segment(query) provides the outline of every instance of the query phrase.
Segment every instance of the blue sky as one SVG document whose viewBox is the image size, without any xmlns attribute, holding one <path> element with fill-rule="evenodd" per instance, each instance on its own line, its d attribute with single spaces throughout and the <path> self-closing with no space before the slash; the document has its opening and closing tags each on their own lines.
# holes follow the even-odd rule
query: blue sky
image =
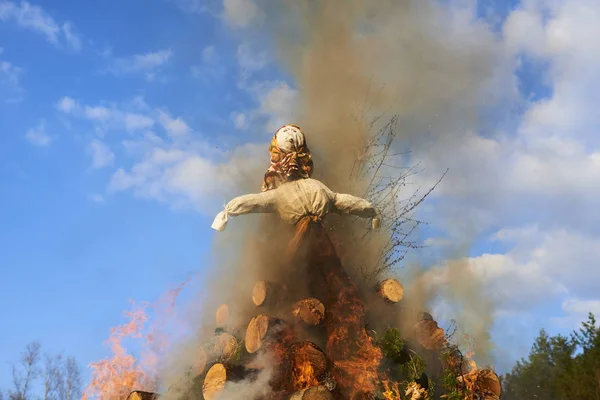
<svg viewBox="0 0 600 400">
<path fill-rule="evenodd" d="M 230 161 L 262 152 L 273 128 L 289 118 L 299 89 L 251 27 L 269 22 L 269 12 L 249 0 L 229 0 L 210 2 L 152 0 L 108 1 L 100 5 L 87 2 L 25 2 L 0 0 L 0 242 L 0 320 L 4 327 L 0 342 L 0 389 L 10 386 L 10 364 L 29 340 L 40 339 L 46 351 L 72 353 L 83 365 L 107 355 L 102 345 L 110 327 L 120 324 L 129 299 L 151 301 L 206 266 L 213 234 L 209 228 L 213 213 L 236 191 L 234 183 L 245 172 Z M 524 354 L 537 330 L 543 325 L 553 332 L 569 332 L 588 311 L 600 312 L 598 260 L 600 245 L 597 180 L 600 176 L 599 121 L 594 105 L 600 101 L 600 52 L 587 40 L 600 34 L 600 7 L 593 0 L 505 2 L 490 10 L 489 2 L 449 1 L 445 12 L 451 36 L 439 40 L 463 46 L 482 45 L 501 60 L 490 85 L 504 101 L 482 132 L 460 132 L 460 146 L 440 140 L 432 147 L 416 148 L 415 157 L 428 167 L 420 182 L 427 185 L 448 166 L 453 172 L 423 212 L 427 220 L 440 221 L 432 232 L 456 240 L 461 234 L 459 216 L 472 218 L 479 229 L 467 255 L 474 274 L 495 300 L 497 317 L 493 332 L 495 341 L 506 350 L 499 357 L 505 361 Z M 447 254 L 448 243 L 436 237 L 422 237 L 441 246 L 441 254 Z M 443 281 L 444 268 L 441 264 L 430 272 Z M 454 28 L 466 14 L 468 22 Z"/>
</svg>

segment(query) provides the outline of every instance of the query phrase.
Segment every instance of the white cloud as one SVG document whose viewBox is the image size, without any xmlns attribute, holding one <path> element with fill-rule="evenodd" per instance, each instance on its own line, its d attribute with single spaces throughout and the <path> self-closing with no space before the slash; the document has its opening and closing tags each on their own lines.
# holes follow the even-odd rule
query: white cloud
<svg viewBox="0 0 600 400">
<path fill-rule="evenodd" d="M 177 4 L 182 11 L 190 13 L 203 13 L 209 11 L 210 2 L 206 2 L 205 0 L 171 0 L 176 4 Z"/>
<path fill-rule="evenodd" d="M 134 113 L 126 113 L 122 115 L 123 122 L 124 120 L 126 130 L 131 131 L 147 129 L 152 127 L 155 123 L 153 119 L 148 116 L 143 115 Z"/>
<path fill-rule="evenodd" d="M 218 62 L 218 55 L 217 55 L 215 47 L 212 45 L 205 47 L 202 52 L 202 59 L 204 63 L 211 64 Z"/>
<path fill-rule="evenodd" d="M 255 24 L 261 23 L 264 19 L 264 14 L 258 7 L 253 0 L 223 0 L 223 17 L 230 26 L 236 28 L 245 28 Z"/>
<path fill-rule="evenodd" d="M 72 112 L 78 105 L 76 101 L 73 98 L 66 96 L 57 101 L 56 108 L 63 112 L 68 113 Z"/>
<path fill-rule="evenodd" d="M 82 45 L 82 41 L 79 35 L 75 33 L 74 28 L 72 23 L 68 21 L 60 24 L 40 6 L 34 5 L 26 1 L 22 1 L 18 3 L 11 1 L 0 1 L 0 21 L 14 21 L 19 27 L 33 31 L 46 37 L 49 42 L 60 47 L 65 46 L 77 51 L 81 49 Z"/>
<path fill-rule="evenodd" d="M 114 105 L 109 106 L 99 105 L 90 105 L 82 104 L 78 101 L 69 97 L 62 97 L 56 104 L 57 109 L 66 114 L 88 120 L 93 123 L 98 124 L 96 128 L 102 130 L 108 129 L 123 130 L 130 132 L 142 131 L 154 127 L 155 121 L 149 114 L 137 112 L 137 110 L 148 112 L 147 106 L 142 98 L 136 97 L 129 105 L 121 107 Z"/>
<path fill-rule="evenodd" d="M 141 111 L 145 111 L 149 110 L 149 107 L 145 100 L 143 96 L 135 96 L 131 103 L 136 109 Z"/>
<path fill-rule="evenodd" d="M 21 85 L 20 78 L 24 70 L 7 61 L 0 59 L 0 90 L 3 101 L 14 103 L 21 100 L 24 92 L 24 90 Z M 0 47 L 0 56 L 1 56 L 4 48 Z"/>
<path fill-rule="evenodd" d="M 212 83 L 214 80 L 222 78 L 225 74 L 226 70 L 225 66 L 220 63 L 218 54 L 214 45 L 206 46 L 202 51 L 202 63 L 198 65 L 194 65 L 190 67 L 191 74 L 195 78 L 202 80 L 206 83 Z"/>
<path fill-rule="evenodd" d="M 88 199 L 93 202 L 98 204 L 102 204 L 105 203 L 105 199 L 103 195 L 95 193 L 88 195 Z"/>
<path fill-rule="evenodd" d="M 562 284 L 546 274 L 545 265 L 541 264 L 530 254 L 530 259 L 521 260 L 513 254 L 484 254 L 480 256 L 450 261 L 439 266 L 435 266 L 426 272 L 423 279 L 432 290 L 442 296 L 449 286 L 459 287 L 458 279 L 469 280 L 471 285 L 479 286 L 481 295 L 495 304 L 495 312 L 512 312 L 519 311 L 524 303 L 533 306 L 555 296 L 567 293 L 567 289 Z"/>
<path fill-rule="evenodd" d="M 89 144 L 87 148 L 87 153 L 92 157 L 92 163 L 91 167 L 94 169 L 99 169 L 113 165 L 115 159 L 115 155 L 106 144 L 94 138 Z"/>
<path fill-rule="evenodd" d="M 149 80 L 153 80 L 155 77 L 157 72 L 171 60 L 173 53 L 171 49 L 165 49 L 158 51 L 118 58 L 113 61 L 111 66 L 106 71 L 119 76 L 122 75 L 142 73 Z"/>
<path fill-rule="evenodd" d="M 257 104 L 255 108 L 244 113 L 238 112 L 234 112 L 230 113 L 230 117 L 237 129 L 246 129 L 251 123 L 260 125 L 256 127 L 262 131 L 273 132 L 284 124 L 293 122 L 296 115 L 298 104 L 298 94 L 297 90 L 284 81 L 256 81 L 246 86 L 242 83 L 241 88 L 249 92 L 254 98 Z"/>
<path fill-rule="evenodd" d="M 159 120 L 161 124 L 171 137 L 183 136 L 187 134 L 191 131 L 188 125 L 180 118 L 173 118 L 167 113 L 161 110 L 158 111 L 159 116 Z"/>
<path fill-rule="evenodd" d="M 46 133 L 45 126 L 42 122 L 36 127 L 30 129 L 26 132 L 25 137 L 32 145 L 40 147 L 45 147 L 51 144 L 52 138 Z"/>
<path fill-rule="evenodd" d="M 246 114 L 237 112 L 238 113 L 232 113 L 231 117 L 234 123 L 235 128 L 241 130 L 243 130 L 247 128 L 248 120 L 248 118 Z"/>
<path fill-rule="evenodd" d="M 592 313 L 596 316 L 600 316 L 600 299 L 592 300 L 583 300 L 576 298 L 569 298 L 564 301 L 562 305 L 562 309 L 567 313 L 571 315 L 575 315 L 577 317 L 577 321 L 579 322 L 587 318 L 588 314 Z"/>
<path fill-rule="evenodd" d="M 81 50 L 83 46 L 81 37 L 74 32 L 74 28 L 72 22 L 67 22 L 62 25 L 62 30 L 65 40 L 71 48 L 77 51 Z"/>
<path fill-rule="evenodd" d="M 576 297 L 569 297 L 563 301 L 561 307 L 564 314 L 562 317 L 556 317 L 552 319 L 555 325 L 568 331 L 579 329 L 583 321 L 587 321 L 590 311 L 597 319 L 600 314 L 600 299 L 590 300 L 583 300 Z"/>
<path fill-rule="evenodd" d="M 86 106 L 84 109 L 84 114 L 86 118 L 93 120 L 106 121 L 111 117 L 111 113 L 109 109 L 105 107 L 101 106 Z"/>
<path fill-rule="evenodd" d="M 289 123 L 294 116 L 295 111 L 297 107 L 297 91 L 285 82 L 272 82 L 260 89 L 258 95 L 259 103 L 258 114 L 266 118 L 265 127 L 270 133 L 284 124 Z"/>
<path fill-rule="evenodd" d="M 236 148 L 226 153 L 202 142 L 187 143 L 182 147 L 175 142 L 166 142 L 151 134 L 142 140 L 134 142 L 130 141 L 124 143 L 129 152 L 138 159 L 130 169 L 120 168 L 113 174 L 108 187 L 110 194 L 129 190 L 136 196 L 165 203 L 175 208 L 191 208 L 201 213 L 211 214 L 220 208 L 223 202 L 231 196 L 241 194 L 256 175 L 260 177 L 263 167 L 262 158 L 256 155 L 264 150 L 264 146 L 247 145 Z M 253 187 L 259 187 L 258 181 Z"/>
<path fill-rule="evenodd" d="M 263 49 L 258 48 L 257 49 L 258 45 L 247 42 L 242 42 L 238 47 L 236 55 L 239 66 L 244 70 L 248 72 L 253 72 L 262 69 L 267 65 L 269 61 L 269 57 L 267 52 Z"/>
</svg>

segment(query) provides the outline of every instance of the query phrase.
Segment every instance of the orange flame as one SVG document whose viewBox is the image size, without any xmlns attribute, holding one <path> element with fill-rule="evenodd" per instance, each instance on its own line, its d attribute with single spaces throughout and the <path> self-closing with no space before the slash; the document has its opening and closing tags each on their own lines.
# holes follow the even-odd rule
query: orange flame
<svg viewBox="0 0 600 400">
<path fill-rule="evenodd" d="M 375 384 L 378 380 L 378 367 L 383 356 L 380 348 L 374 345 L 365 330 L 362 321 L 364 317 L 364 310 L 355 288 L 351 286 L 343 289 L 339 292 L 337 302 L 332 305 L 331 317 L 333 321 L 327 344 L 328 353 L 332 355 L 332 360 L 335 367 L 334 375 L 337 382 L 352 382 L 350 386 L 345 388 L 350 399 L 362 393 L 375 393 Z"/>
<path fill-rule="evenodd" d="M 144 328 L 149 319 L 146 311 L 148 304 L 143 302 L 139 307 L 132 301 L 132 310 L 124 313 L 129 321 L 122 325 L 110 329 L 110 336 L 106 342 L 112 354 L 110 358 L 105 359 L 91 363 L 89 366 L 92 371 L 91 381 L 83 393 L 82 400 L 124 400 L 132 390 L 156 391 L 158 384 L 157 373 L 160 356 L 170 346 L 167 338 L 157 327 L 163 326 L 171 316 L 177 298 L 184 285 L 188 283 L 189 279 L 176 288 L 170 290 L 151 306 L 159 317 L 152 324 L 148 331 L 144 336 Z M 142 339 L 142 354 L 138 361 L 133 355 L 128 353 L 123 341 L 128 338 Z"/>
<path fill-rule="evenodd" d="M 129 337 L 140 338 L 142 329 L 148 318 L 143 308 L 136 309 L 135 305 L 132 301 L 134 310 L 124 313 L 130 319 L 126 324 L 111 328 L 108 343 L 113 354 L 111 358 L 91 363 L 92 375 L 91 382 L 84 392 L 82 400 L 94 399 L 107 400 L 125 399 L 134 388 L 147 388 L 151 390 L 155 388 L 156 382 L 141 366 L 137 364 L 135 358 L 129 354 L 123 344 L 123 339 Z"/>
<path fill-rule="evenodd" d="M 308 360 L 304 360 L 301 364 L 294 368 L 293 375 L 294 389 L 299 390 L 305 389 L 312 386 L 316 386 L 320 383 L 315 376 L 315 372 L 312 364 Z"/>
<path fill-rule="evenodd" d="M 383 381 L 383 385 L 385 390 L 382 394 L 383 395 L 385 400 L 401 400 L 400 390 L 399 385 L 397 382 L 390 382 L 386 380 L 387 381 Z"/>
</svg>

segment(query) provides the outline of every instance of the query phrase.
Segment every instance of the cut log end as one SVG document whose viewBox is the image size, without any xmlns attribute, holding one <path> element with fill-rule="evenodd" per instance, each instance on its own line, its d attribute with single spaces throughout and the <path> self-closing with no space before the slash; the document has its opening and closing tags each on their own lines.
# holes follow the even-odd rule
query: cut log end
<svg viewBox="0 0 600 400">
<path fill-rule="evenodd" d="M 252 299 L 254 304 L 257 306 L 261 306 L 264 304 L 267 297 L 267 293 L 269 286 L 268 282 L 262 281 L 258 281 L 255 285 L 253 289 Z"/>
<path fill-rule="evenodd" d="M 237 339 L 229 333 L 221 333 L 216 339 L 214 347 L 214 352 L 217 359 L 223 361 L 229 361 L 234 357 L 237 352 L 239 345 Z"/>
<path fill-rule="evenodd" d="M 333 395 L 328 389 L 323 386 L 314 386 L 297 392 L 293 394 L 290 398 L 290 400 L 333 400 Z"/>
<path fill-rule="evenodd" d="M 256 380 L 259 371 L 243 367 L 245 366 L 223 363 L 215 363 L 208 371 L 204 379 L 202 387 L 202 395 L 205 400 L 221 399 L 222 394 L 227 382 L 238 382 L 244 380 L 251 382 Z"/>
<path fill-rule="evenodd" d="M 417 341 L 427 350 L 439 350 L 446 341 L 445 334 L 443 330 L 438 325 L 436 321 L 426 320 L 422 320 L 415 325 L 415 332 Z"/>
<path fill-rule="evenodd" d="M 216 323 L 217 327 L 222 327 L 226 325 L 229 318 L 229 309 L 227 304 L 223 304 L 217 309 L 216 314 Z"/>
<path fill-rule="evenodd" d="M 199 347 L 195 357 L 192 363 L 192 373 L 196 376 L 203 374 L 205 372 L 206 366 L 208 359 L 207 354 L 204 348 L 203 347 Z"/>
<path fill-rule="evenodd" d="M 218 363 L 212 366 L 207 373 L 202 388 L 202 392 L 204 399 L 209 400 L 216 399 L 225 386 L 227 379 L 227 370 L 223 364 Z"/>
<path fill-rule="evenodd" d="M 270 321 L 268 316 L 262 314 L 252 318 L 246 330 L 245 343 L 246 350 L 251 354 L 256 352 L 261 348 L 262 342 L 268 330 Z"/>
<path fill-rule="evenodd" d="M 392 303 L 396 303 L 402 300 L 404 296 L 404 289 L 402 285 L 398 280 L 389 278 L 379 283 L 378 288 L 378 292 L 381 297 L 388 302 Z"/>
<path fill-rule="evenodd" d="M 133 391 L 128 395 L 127 400 L 154 400 L 158 399 L 158 397 L 155 393 L 140 391 Z"/>
<path fill-rule="evenodd" d="M 323 304 L 320 300 L 313 298 L 307 298 L 299 301 L 295 303 L 292 310 L 292 314 L 296 317 L 300 318 L 301 320 L 310 325 L 318 325 L 324 320 L 325 316 L 325 308 Z"/>
</svg>

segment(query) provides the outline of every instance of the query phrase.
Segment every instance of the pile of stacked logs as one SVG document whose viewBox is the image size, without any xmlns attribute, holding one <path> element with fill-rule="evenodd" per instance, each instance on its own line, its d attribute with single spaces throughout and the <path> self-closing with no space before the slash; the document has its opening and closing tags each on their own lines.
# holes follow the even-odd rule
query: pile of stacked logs
<svg viewBox="0 0 600 400">
<path fill-rule="evenodd" d="M 253 382 L 265 368 L 272 367 L 269 384 L 271 391 L 267 399 L 312 400 L 345 399 L 331 373 L 334 356 L 326 353 L 318 343 L 326 343 L 328 338 L 325 327 L 329 315 L 323 302 L 314 297 L 293 299 L 286 287 L 272 282 L 259 281 L 255 284 L 251 299 L 258 310 L 245 327 L 232 327 L 229 305 L 223 304 L 217 309 L 215 336 L 210 342 L 198 349 L 192 373 L 196 384 L 184 399 L 228 400 L 222 395 L 229 382 Z M 406 343 L 402 351 L 406 356 L 382 360 L 379 377 L 379 391 L 366 397 L 357 396 L 352 399 L 380 399 L 385 400 L 451 398 L 457 400 L 500 399 L 500 383 L 496 374 L 488 369 L 479 370 L 457 350 L 449 344 L 445 333 L 429 313 L 422 313 L 414 325 L 413 332 L 402 336 Z M 386 307 L 398 307 L 404 296 L 403 285 L 396 279 L 385 279 L 373 291 Z M 423 373 L 409 381 L 399 382 L 393 372 L 411 359 L 408 353 L 422 355 L 427 365 L 427 375 Z M 133 391 L 126 400 L 157 400 L 160 396 L 150 393 Z M 444 388 L 438 383 L 444 374 L 452 373 L 456 378 L 456 388 Z M 287 306 L 287 319 L 281 312 L 282 304 Z M 436 385 L 434 395 L 431 390 L 435 379 Z M 447 357 L 439 357 L 442 352 Z"/>
</svg>

